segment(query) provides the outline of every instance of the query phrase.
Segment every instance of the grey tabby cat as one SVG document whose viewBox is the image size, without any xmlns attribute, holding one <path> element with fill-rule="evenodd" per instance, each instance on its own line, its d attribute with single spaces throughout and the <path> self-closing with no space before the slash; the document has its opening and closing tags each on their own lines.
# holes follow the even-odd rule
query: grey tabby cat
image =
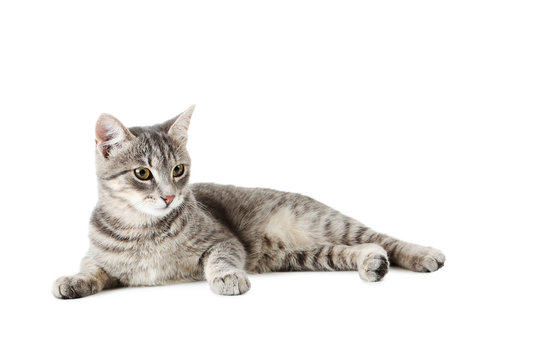
<svg viewBox="0 0 540 360">
<path fill-rule="evenodd" d="M 247 273 L 314 270 L 319 271 L 357 270 L 361 278 L 368 281 L 380 281 L 387 272 L 390 263 L 418 272 L 434 272 L 443 266 L 446 257 L 438 250 L 404 242 L 372 230 L 361 223 L 306 196 L 259 188 L 245 188 L 212 184 L 189 184 L 191 160 L 186 149 L 187 133 L 194 105 L 176 118 L 155 126 L 126 128 L 114 117 L 103 113 L 96 124 L 96 164 L 99 189 L 99 198 L 90 220 L 90 247 L 78 274 L 59 278 L 54 284 L 53 293 L 57 298 L 68 299 L 83 297 L 114 287 L 159 285 L 182 280 L 207 280 L 212 290 L 220 295 L 239 295 L 251 289 Z"/>
</svg>

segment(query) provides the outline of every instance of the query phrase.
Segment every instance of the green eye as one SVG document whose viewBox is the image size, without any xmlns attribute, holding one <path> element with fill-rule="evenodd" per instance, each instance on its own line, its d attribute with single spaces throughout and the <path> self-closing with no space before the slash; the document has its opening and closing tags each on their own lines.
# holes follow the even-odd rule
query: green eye
<svg viewBox="0 0 540 360">
<path fill-rule="evenodd" d="M 173 168 L 173 177 L 178 177 L 182 175 L 183 175 L 184 171 L 185 170 L 184 165 L 180 164 Z"/>
<path fill-rule="evenodd" d="M 147 168 L 138 168 L 134 170 L 134 172 L 136 177 L 141 180 L 147 180 L 151 179 L 152 175 L 149 169 Z"/>
</svg>

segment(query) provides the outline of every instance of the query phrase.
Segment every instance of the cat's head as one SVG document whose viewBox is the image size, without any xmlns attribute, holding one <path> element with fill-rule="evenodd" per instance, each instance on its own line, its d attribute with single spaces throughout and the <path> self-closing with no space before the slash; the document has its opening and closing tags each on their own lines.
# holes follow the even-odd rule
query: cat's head
<svg viewBox="0 0 540 360">
<path fill-rule="evenodd" d="M 96 168 L 99 184 L 100 199 L 115 203 L 120 207 L 129 207 L 145 214 L 157 217 L 163 217 L 182 204 L 185 196 L 190 173 L 190 158 L 186 148 L 187 138 L 187 132 L 194 107 L 192 106 L 178 116 L 164 123 L 149 127 L 140 127 L 126 128 L 119 120 L 108 114 L 101 115 L 96 124 Z"/>
</svg>

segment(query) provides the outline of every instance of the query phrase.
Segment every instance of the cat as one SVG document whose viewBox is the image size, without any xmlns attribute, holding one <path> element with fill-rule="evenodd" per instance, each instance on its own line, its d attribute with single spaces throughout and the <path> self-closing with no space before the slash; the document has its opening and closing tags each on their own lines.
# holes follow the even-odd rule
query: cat
<svg viewBox="0 0 540 360">
<path fill-rule="evenodd" d="M 191 160 L 186 148 L 188 127 L 194 110 L 192 106 L 175 118 L 155 126 L 126 128 L 120 121 L 108 114 L 101 114 L 96 125 L 96 170 L 98 181 L 98 200 L 90 220 L 90 246 L 77 275 L 57 278 L 52 289 L 54 297 L 65 299 L 85 297 L 106 289 L 124 286 L 142 286 L 159 285 L 182 280 L 206 280 L 215 293 L 223 295 L 240 295 L 251 289 L 247 274 L 277 271 L 318 271 L 357 270 L 361 279 L 378 282 L 386 275 L 390 264 L 419 272 L 433 272 L 444 266 L 445 256 L 439 250 L 404 242 L 375 231 L 319 202 L 303 195 L 260 188 L 247 188 L 206 183 L 190 184 Z"/>
</svg>

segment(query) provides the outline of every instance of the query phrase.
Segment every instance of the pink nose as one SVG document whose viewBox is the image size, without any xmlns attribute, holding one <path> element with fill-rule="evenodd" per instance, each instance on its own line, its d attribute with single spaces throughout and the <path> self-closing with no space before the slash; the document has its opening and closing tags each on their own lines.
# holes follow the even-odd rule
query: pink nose
<svg viewBox="0 0 540 360">
<path fill-rule="evenodd" d="M 175 197 L 175 195 L 168 195 L 166 196 L 161 196 L 161 197 L 165 202 L 167 205 L 167 206 L 171 204 Z"/>
</svg>

